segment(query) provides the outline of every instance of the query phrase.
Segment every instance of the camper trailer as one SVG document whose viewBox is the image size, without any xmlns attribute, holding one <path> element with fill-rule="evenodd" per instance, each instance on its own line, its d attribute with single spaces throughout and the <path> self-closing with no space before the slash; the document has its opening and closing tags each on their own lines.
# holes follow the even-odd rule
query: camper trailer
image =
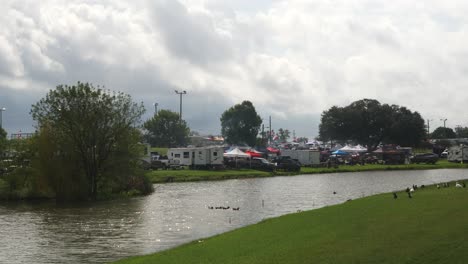
<svg viewBox="0 0 468 264">
<path fill-rule="evenodd" d="M 216 168 L 223 167 L 223 155 L 224 151 L 222 147 L 196 147 L 192 148 L 172 148 L 168 150 L 168 156 L 169 160 L 178 160 L 181 166 L 188 166 L 192 168 L 198 169 L 205 168 Z"/>
<path fill-rule="evenodd" d="M 194 152 L 195 148 L 169 148 L 167 152 L 168 159 L 171 160 L 179 161 L 179 165 L 184 166 L 191 166 L 193 163 Z"/>
<path fill-rule="evenodd" d="M 223 167 L 224 163 L 223 164 L 223 159 L 224 149 L 221 147 L 200 147 L 194 149 L 194 158 L 192 164 L 191 164 L 193 168 L 197 169 L 208 168 L 216 168 Z"/>
<path fill-rule="evenodd" d="M 467 162 L 468 160 L 468 146 L 460 145 L 462 146 L 454 146 L 449 148 L 448 153 L 447 160 L 451 162 Z"/>
<path fill-rule="evenodd" d="M 320 151 L 316 150 L 282 150 L 281 152 L 281 156 L 288 156 L 299 161 L 303 166 L 319 166 L 320 164 Z"/>
</svg>

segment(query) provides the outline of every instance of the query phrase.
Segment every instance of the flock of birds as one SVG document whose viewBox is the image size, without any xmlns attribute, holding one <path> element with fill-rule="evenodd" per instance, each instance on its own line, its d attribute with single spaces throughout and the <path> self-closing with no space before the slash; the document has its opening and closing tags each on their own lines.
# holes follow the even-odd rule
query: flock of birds
<svg viewBox="0 0 468 264">
<path fill-rule="evenodd" d="M 207 206 L 208 209 L 213 210 L 227 210 L 231 209 L 235 211 L 239 211 L 241 207 L 234 207 L 226 206 L 228 207 L 222 206 Z M 412 198 L 412 194 L 419 188 L 423 189 L 424 187 L 425 189 L 425 185 L 417 186 L 419 185 L 413 185 L 410 189 L 408 186 L 405 191 L 407 193 L 408 197 L 408 198 Z M 440 189 L 441 187 L 446 188 L 450 187 L 450 183 L 442 183 L 436 185 L 437 189 Z M 466 188 L 466 186 L 465 182 L 460 183 L 456 181 L 455 186 L 457 188 Z M 393 192 L 393 198 L 396 199 L 398 198 L 397 192 Z M 333 194 L 335 195 L 338 193 L 335 191 L 333 191 Z M 353 199 L 349 199 L 346 201 L 350 201 Z M 298 210 L 299 213 L 302 210 Z"/>
<path fill-rule="evenodd" d="M 208 206 L 208 209 L 212 210 L 214 209 L 218 209 L 227 210 L 231 209 L 231 207 L 229 206 L 226 207 L 222 206 Z M 233 207 L 232 206 L 232 210 L 237 211 L 241 210 L 240 209 L 240 207 Z"/>
<path fill-rule="evenodd" d="M 406 188 L 405 192 L 407 193 L 408 197 L 408 198 L 412 198 L 412 194 L 419 188 L 425 188 L 425 185 L 422 185 L 418 187 L 417 185 L 413 185 L 411 188 L 409 187 Z M 442 183 L 436 185 L 437 189 L 440 189 L 441 187 L 446 188 L 450 187 L 450 183 Z M 463 181 L 461 185 L 459 182 L 456 182 L 455 185 L 456 188 L 466 188 L 466 185 Z M 398 196 L 396 192 L 393 192 L 393 198 L 397 200 Z"/>
</svg>

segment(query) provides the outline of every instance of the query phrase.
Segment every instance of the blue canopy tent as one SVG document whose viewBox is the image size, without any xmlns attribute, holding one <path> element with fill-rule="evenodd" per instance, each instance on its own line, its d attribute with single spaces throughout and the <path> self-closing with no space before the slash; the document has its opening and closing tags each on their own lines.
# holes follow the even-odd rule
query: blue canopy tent
<svg viewBox="0 0 468 264">
<path fill-rule="evenodd" d="M 342 150 L 337 150 L 333 152 L 332 153 L 332 154 L 337 155 L 349 155 L 349 153 Z"/>
</svg>

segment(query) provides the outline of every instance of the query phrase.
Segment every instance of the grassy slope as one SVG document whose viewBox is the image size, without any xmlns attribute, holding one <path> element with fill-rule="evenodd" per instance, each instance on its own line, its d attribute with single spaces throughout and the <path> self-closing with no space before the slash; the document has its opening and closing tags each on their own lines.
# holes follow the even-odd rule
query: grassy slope
<svg viewBox="0 0 468 264">
<path fill-rule="evenodd" d="M 445 188 L 437 189 L 433 187 L 417 190 L 412 199 L 408 198 L 404 192 L 399 192 L 399 198 L 394 200 L 391 194 L 384 194 L 351 201 L 343 204 L 271 219 L 217 236 L 188 244 L 166 251 L 151 255 L 121 260 L 119 264 L 156 263 L 221 263 L 225 264 L 260 263 L 451 263 L 468 263 L 468 240 L 466 236 L 468 230 L 467 189 Z"/>
</svg>

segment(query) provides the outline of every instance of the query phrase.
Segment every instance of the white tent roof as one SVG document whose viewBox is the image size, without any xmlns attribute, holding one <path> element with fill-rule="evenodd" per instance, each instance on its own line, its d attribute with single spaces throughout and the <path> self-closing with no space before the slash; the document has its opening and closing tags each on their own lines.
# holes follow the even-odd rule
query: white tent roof
<svg viewBox="0 0 468 264">
<path fill-rule="evenodd" d="M 242 151 L 238 148 L 236 148 L 228 152 L 224 153 L 224 157 L 250 157 L 250 155 L 245 153 L 245 152 Z"/>
<path fill-rule="evenodd" d="M 366 152 L 367 150 L 367 148 L 363 147 L 360 145 L 353 146 L 347 145 L 344 147 L 339 149 L 343 151 L 352 153 L 353 152 Z"/>
</svg>

